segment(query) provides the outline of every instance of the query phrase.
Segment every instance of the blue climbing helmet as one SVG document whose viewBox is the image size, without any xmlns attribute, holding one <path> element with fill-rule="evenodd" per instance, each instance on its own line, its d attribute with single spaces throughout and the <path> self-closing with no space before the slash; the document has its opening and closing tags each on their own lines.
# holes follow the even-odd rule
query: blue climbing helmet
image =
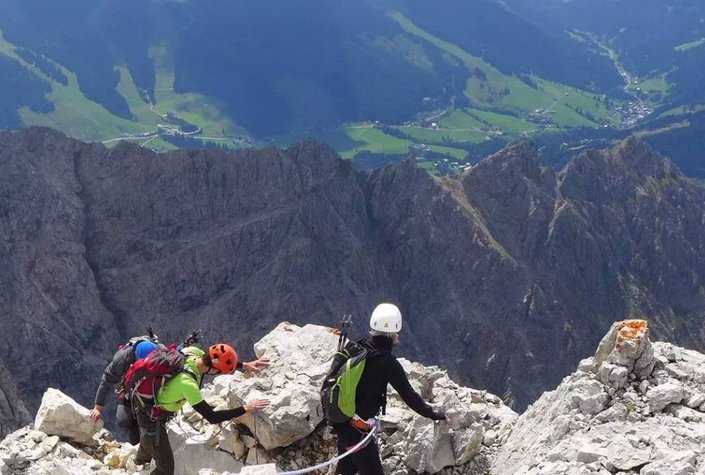
<svg viewBox="0 0 705 475">
<path fill-rule="evenodd" d="M 140 360 L 145 358 L 152 352 L 157 349 L 157 344 L 151 341 L 147 340 L 148 341 L 142 341 L 136 345 L 135 350 L 135 360 Z"/>
</svg>

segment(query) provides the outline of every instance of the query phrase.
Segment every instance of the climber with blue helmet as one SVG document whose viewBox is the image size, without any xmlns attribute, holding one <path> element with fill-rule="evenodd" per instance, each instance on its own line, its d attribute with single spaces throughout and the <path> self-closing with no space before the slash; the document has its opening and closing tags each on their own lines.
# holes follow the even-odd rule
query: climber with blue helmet
<svg viewBox="0 0 705 475">
<path fill-rule="evenodd" d="M 145 358 L 159 346 L 157 337 L 150 331 L 148 335 L 134 337 L 120 347 L 104 370 L 95 398 L 94 407 L 91 411 L 90 416 L 93 421 L 101 419 L 107 396 L 111 389 L 121 386 L 125 372 L 134 362 Z M 119 395 L 116 413 L 117 424 L 128 431 L 129 440 L 130 444 L 137 444 L 140 438 L 139 429 L 131 408 L 124 397 Z"/>
</svg>

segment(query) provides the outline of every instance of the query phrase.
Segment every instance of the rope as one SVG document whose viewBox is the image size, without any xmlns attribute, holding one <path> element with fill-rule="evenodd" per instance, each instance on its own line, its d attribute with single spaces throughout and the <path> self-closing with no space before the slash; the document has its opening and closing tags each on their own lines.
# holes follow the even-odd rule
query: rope
<svg viewBox="0 0 705 475">
<path fill-rule="evenodd" d="M 297 475 L 304 474 L 323 469 L 328 467 L 336 463 L 365 446 L 378 429 L 380 424 L 376 424 L 364 439 L 344 453 L 333 458 L 326 462 L 310 467 L 294 471 L 278 472 L 275 475 Z"/>
</svg>

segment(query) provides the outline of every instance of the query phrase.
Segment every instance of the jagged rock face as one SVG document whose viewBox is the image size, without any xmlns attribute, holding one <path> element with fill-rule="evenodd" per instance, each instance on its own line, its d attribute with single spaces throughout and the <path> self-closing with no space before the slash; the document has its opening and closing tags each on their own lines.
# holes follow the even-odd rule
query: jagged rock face
<svg viewBox="0 0 705 475">
<path fill-rule="evenodd" d="M 373 307 L 384 299 L 400 304 L 405 320 L 399 352 L 426 363 L 441 363 L 458 380 L 515 398 L 520 409 L 569 372 L 593 348 L 615 319 L 649 316 L 654 334 L 692 347 L 705 348 L 703 324 L 705 273 L 703 191 L 685 180 L 670 163 L 636 141 L 628 141 L 606 152 L 586 152 L 557 173 L 541 166 L 534 146 L 523 144 L 502 151 L 457 178 L 433 178 L 409 162 L 358 176 L 328 148 L 308 141 L 284 151 L 270 149 L 232 153 L 182 151 L 161 155 L 127 144 L 112 149 L 79 143 L 42 128 L 0 135 L 0 262 L 7 271 L 0 275 L 0 320 L 6 330 L 0 337 L 0 351 L 30 409 L 36 408 L 44 385 L 57 386 L 87 405 L 103 364 L 121 340 L 142 331 L 150 320 L 164 341 L 180 340 L 191 329 L 204 328 L 209 341 L 224 339 L 246 348 L 279 322 L 334 324 L 342 314 L 352 313 L 361 331 Z M 44 355 L 25 362 L 25 354 Z"/>
<path fill-rule="evenodd" d="M 30 416 L 23 403 L 17 394 L 17 390 L 13 380 L 10 374 L 4 366 L 0 362 L 0 438 L 2 438 L 17 428 L 26 424 L 30 421 Z"/>
<path fill-rule="evenodd" d="M 650 344 L 646 322 L 633 320 L 616 323 L 600 345 L 594 357 L 582 362 L 578 371 L 564 379 L 557 389 L 546 393 L 518 419 L 512 433 L 492 465 L 492 473 L 499 475 L 521 473 L 532 475 L 635 473 L 654 475 L 659 474 L 705 474 L 705 355 L 664 343 Z"/>
</svg>

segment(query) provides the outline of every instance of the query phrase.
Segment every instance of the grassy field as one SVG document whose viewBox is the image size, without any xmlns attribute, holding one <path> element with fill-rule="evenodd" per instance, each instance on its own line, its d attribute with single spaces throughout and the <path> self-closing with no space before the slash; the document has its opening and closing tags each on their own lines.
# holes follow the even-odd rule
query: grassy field
<svg viewBox="0 0 705 475">
<path fill-rule="evenodd" d="M 344 158 L 352 158 L 357 152 L 366 151 L 378 153 L 407 154 L 413 142 L 393 137 L 388 135 L 368 124 L 358 124 L 327 131 L 285 135 L 279 137 L 274 141 L 274 145 L 285 147 L 309 137 L 329 145 L 333 148 Z"/>
<path fill-rule="evenodd" d="M 293 134 L 278 137 L 271 143 L 280 147 L 285 147 L 310 137 L 320 142 L 326 143 L 336 150 L 344 158 L 352 158 L 355 154 L 365 151 L 376 153 L 407 155 L 414 147 L 414 141 L 402 139 L 386 134 L 381 130 L 369 124 L 357 124 L 328 131 Z M 430 151 L 451 156 L 454 160 L 461 160 L 465 158 L 466 152 L 460 149 L 441 145 L 429 145 Z"/>
<path fill-rule="evenodd" d="M 434 143 L 438 144 L 446 141 L 450 141 L 460 143 L 478 143 L 485 140 L 488 134 L 480 130 L 472 129 L 433 129 L 420 127 L 406 126 L 401 127 L 394 127 L 417 140 L 429 143 Z"/>
<path fill-rule="evenodd" d="M 642 79 L 636 82 L 631 83 L 627 88 L 629 91 L 638 93 L 639 92 L 650 95 L 655 95 L 659 98 L 658 102 L 666 97 L 668 94 L 672 85 L 666 80 L 666 73 L 654 77 Z M 656 102 L 655 106 L 658 106 Z"/>
<path fill-rule="evenodd" d="M 467 113 L 475 117 L 476 117 L 480 120 L 491 124 L 505 133 L 514 134 L 521 134 L 525 132 L 532 132 L 536 130 L 536 125 L 523 119 L 520 119 L 509 115 L 496 113 L 490 111 L 472 110 Z"/>
<path fill-rule="evenodd" d="M 270 141 L 275 145 L 284 147 L 310 136 L 321 142 L 327 143 L 346 159 L 362 151 L 398 155 L 417 154 L 422 156 L 419 163 L 426 168 L 438 170 L 433 161 L 423 158 L 422 143 L 426 150 L 445 155 L 456 161 L 465 159 L 467 152 L 462 148 L 494 138 L 511 139 L 531 135 L 545 128 L 536 124 L 539 119 L 560 128 L 585 126 L 594 127 L 617 120 L 606 104 L 604 97 L 532 76 L 520 77 L 504 74 L 480 58 L 470 54 L 458 46 L 431 35 L 419 28 L 401 13 L 395 12 L 390 15 L 409 33 L 433 45 L 463 64 L 470 73 L 464 91 L 472 104 L 471 108 L 451 110 L 437 120 L 437 127 L 399 126 L 394 128 L 408 135 L 409 139 L 394 137 L 368 123 L 348 125 L 329 130 L 285 135 Z M 195 93 L 179 93 L 174 90 L 174 65 L 169 46 L 163 45 L 154 46 L 148 51 L 155 68 L 154 104 L 145 101 L 146 93 L 139 91 L 126 65 L 116 65 L 120 78 L 117 90 L 127 101 L 134 120 L 117 117 L 82 94 L 75 74 L 57 64 L 70 82 L 65 86 L 54 82 L 17 56 L 13 45 L 3 40 L 0 31 L 0 54 L 5 54 L 19 61 L 35 74 L 50 82 L 52 90 L 46 97 L 55 105 L 55 111 L 47 114 L 37 114 L 24 107 L 20 113 L 25 124 L 50 126 L 85 141 L 100 141 L 113 146 L 126 134 L 154 132 L 167 112 L 174 112 L 181 118 L 203 129 L 202 136 L 205 140 L 232 148 L 239 148 L 229 138 L 235 136 L 249 136 L 248 132 L 228 118 L 225 105 L 210 97 Z M 420 67 L 432 68 L 421 47 L 411 41 L 401 44 L 407 57 Z M 161 150 L 172 150 L 174 146 L 157 137 L 147 137 L 129 141 Z M 664 77 L 641 82 L 644 91 L 666 87 Z M 396 42 L 390 42 L 388 48 L 397 47 Z"/>
<path fill-rule="evenodd" d="M 462 62 L 472 74 L 467 83 L 465 92 L 472 104 L 481 109 L 490 109 L 501 115 L 509 116 L 516 115 L 525 119 L 533 112 L 539 109 L 553 110 L 551 120 L 559 127 L 588 126 L 597 126 L 601 122 L 612 122 L 616 120 L 606 106 L 601 96 L 532 76 L 522 79 L 512 75 L 505 75 L 482 59 L 468 53 L 458 46 L 431 35 L 414 24 L 400 12 L 394 12 L 389 15 L 406 31 L 426 41 Z M 575 109 L 581 109 L 588 114 L 580 114 Z M 497 127 L 502 129 L 500 120 Z"/>
<path fill-rule="evenodd" d="M 674 116 L 684 114 L 690 114 L 698 112 L 705 110 L 705 104 L 697 104 L 689 106 L 679 106 L 668 110 L 662 113 L 659 117 L 663 117 Z"/>
<path fill-rule="evenodd" d="M 156 103 L 151 111 L 149 103 L 143 100 L 126 66 L 122 65 L 115 66 L 121 78 L 116 90 L 127 100 L 132 116 L 132 120 L 121 118 L 111 113 L 99 104 L 86 98 L 81 91 L 75 74 L 58 63 L 54 63 L 68 79 L 68 85 L 63 85 L 55 82 L 16 54 L 14 45 L 6 41 L 0 32 L 0 53 L 15 59 L 34 74 L 50 83 L 51 91 L 46 97 L 54 104 L 55 110 L 49 113 L 36 113 L 26 108 L 20 109 L 19 113 L 25 125 L 38 125 L 56 128 L 71 136 L 87 141 L 106 141 L 110 144 L 116 143 L 115 139 L 127 134 L 151 132 L 163 121 L 160 116 L 172 111 L 185 120 L 202 128 L 204 137 L 213 142 L 232 146 L 232 142 L 225 139 L 234 135 L 244 135 L 248 133 L 228 118 L 222 105 L 215 100 L 204 95 L 189 93 L 183 94 L 174 91 L 174 78 L 173 67 L 164 48 L 152 48 L 150 53 L 155 65 L 156 82 L 155 89 Z M 168 150 L 176 147 L 159 139 L 149 140 L 149 146 Z M 149 139 L 130 140 L 137 143 L 143 143 Z"/>
<path fill-rule="evenodd" d="M 234 135 L 248 135 L 247 131 L 233 122 L 225 113 L 226 107 L 214 98 L 195 93 L 178 93 L 174 91 L 174 68 L 173 61 L 165 46 L 150 48 L 149 55 L 155 65 L 156 78 L 155 83 L 155 89 L 156 103 L 153 109 L 160 114 L 165 114 L 170 111 L 174 111 L 183 119 L 202 128 L 204 136 L 213 137 L 230 137 Z"/>
<path fill-rule="evenodd" d="M 17 61 L 38 77 L 42 78 L 50 84 L 52 90 L 46 97 L 55 105 L 55 112 L 38 114 L 25 107 L 18 110 L 25 125 L 38 125 L 56 128 L 74 137 L 88 141 L 97 141 L 113 136 L 117 136 L 123 132 L 141 132 L 140 126 L 134 122 L 114 116 L 97 103 L 89 100 L 80 92 L 75 74 L 58 64 L 55 65 L 68 77 L 68 85 L 63 85 L 55 82 L 16 54 L 14 45 L 6 41 L 0 31 L 0 52 Z"/>
<path fill-rule="evenodd" d="M 40 125 L 52 127 L 61 130 L 69 135 L 85 141 L 100 141 L 120 136 L 124 133 L 138 133 L 153 130 L 153 126 L 121 118 L 112 114 L 100 105 L 86 98 L 80 91 L 76 75 L 58 65 L 69 80 L 66 86 L 51 81 L 52 90 L 47 97 L 54 105 L 55 109 L 53 112 L 40 114 L 33 112 L 27 108 L 20 109 L 20 114 L 24 123 L 28 125 Z M 38 71 L 34 71 L 38 75 L 42 75 Z"/>
</svg>

